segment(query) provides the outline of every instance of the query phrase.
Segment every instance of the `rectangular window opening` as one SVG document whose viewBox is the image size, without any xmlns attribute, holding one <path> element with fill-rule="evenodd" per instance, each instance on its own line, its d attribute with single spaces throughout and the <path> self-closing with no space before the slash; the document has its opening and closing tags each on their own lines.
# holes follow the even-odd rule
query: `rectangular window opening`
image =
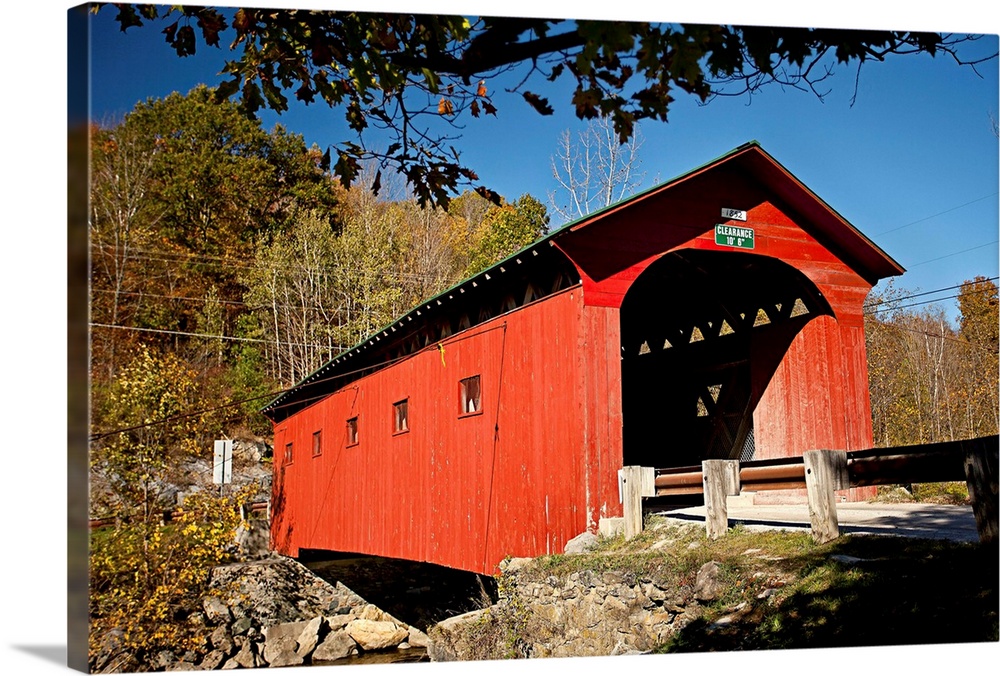
<svg viewBox="0 0 1000 676">
<path fill-rule="evenodd" d="M 313 444 L 312 453 L 313 457 L 321 455 L 322 451 L 322 430 L 313 433 Z"/>
<path fill-rule="evenodd" d="M 468 415 L 477 414 L 482 412 L 481 396 L 481 386 L 480 375 L 470 377 L 460 380 L 460 410 L 462 415 Z"/>
<path fill-rule="evenodd" d="M 284 460 L 284 464 L 288 465 L 292 463 L 293 459 L 293 444 L 288 442 L 285 446 Z"/>
<path fill-rule="evenodd" d="M 358 444 L 358 417 L 354 417 L 347 420 L 346 439 L 346 446 L 352 446 Z"/>
<path fill-rule="evenodd" d="M 408 400 L 405 399 L 394 404 L 394 433 L 401 433 L 409 431 L 408 408 Z"/>
</svg>

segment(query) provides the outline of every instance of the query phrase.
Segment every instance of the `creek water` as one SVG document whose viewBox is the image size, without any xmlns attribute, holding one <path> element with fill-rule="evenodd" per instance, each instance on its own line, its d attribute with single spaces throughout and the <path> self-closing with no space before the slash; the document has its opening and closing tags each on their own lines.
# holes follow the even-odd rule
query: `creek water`
<svg viewBox="0 0 1000 676">
<path fill-rule="evenodd" d="M 369 602 L 397 619 L 426 633 L 433 625 L 447 618 L 487 606 L 496 601 L 496 586 L 493 578 L 432 564 L 353 554 L 341 554 L 323 551 L 305 551 L 300 554 L 300 562 L 321 578 L 332 584 L 341 583 Z M 409 649 L 372 652 L 324 664 L 366 664 L 429 661 L 425 649 L 413 647 Z"/>
</svg>

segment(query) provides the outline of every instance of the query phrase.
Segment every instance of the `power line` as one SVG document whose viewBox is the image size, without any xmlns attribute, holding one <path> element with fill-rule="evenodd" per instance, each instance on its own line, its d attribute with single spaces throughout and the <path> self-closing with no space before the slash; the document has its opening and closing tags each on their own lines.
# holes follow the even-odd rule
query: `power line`
<svg viewBox="0 0 1000 676">
<path fill-rule="evenodd" d="M 941 212 L 911 222 L 873 235 L 873 237 L 878 237 L 895 232 L 951 212 L 965 207 L 980 201 L 996 196 L 1000 193 L 994 191 L 994 193 L 981 197 Z"/>
<path fill-rule="evenodd" d="M 933 333 L 910 327 L 902 326 L 896 323 L 886 322 L 879 321 L 879 326 L 885 328 L 893 329 L 906 332 L 949 341 L 963 345 L 971 349 L 979 350 L 991 355 L 997 355 L 997 350 L 985 345 L 979 345 L 957 337 Z"/>
<path fill-rule="evenodd" d="M 203 266 L 247 268 L 252 265 L 253 269 L 271 272 L 286 271 L 290 268 L 310 272 L 316 272 L 327 275 L 346 272 L 361 274 L 369 271 L 356 267 L 341 265 L 329 266 L 325 265 L 312 267 L 304 264 L 299 260 L 290 265 L 268 266 L 252 258 L 248 259 L 180 252 L 166 252 L 153 249 L 133 248 L 136 254 L 126 254 L 130 260 L 153 261 L 168 263 L 190 262 Z M 412 281 L 435 282 L 439 280 L 437 275 L 415 272 L 407 272 L 395 269 L 374 272 L 381 278 L 389 276 L 400 281 Z M 89 247 L 114 255 L 122 251 L 120 246 L 109 244 L 103 244 L 92 241 Z"/>
<path fill-rule="evenodd" d="M 948 258 L 972 251 L 992 245 L 997 244 L 1000 240 L 993 240 L 993 241 L 960 251 L 937 257 L 907 266 L 910 268 L 916 267 L 924 264 Z"/>
<path fill-rule="evenodd" d="M 433 343 L 409 354 L 405 354 L 355 369 L 275 391 L 205 409 L 181 413 L 158 420 L 122 428 L 91 434 L 90 441 L 95 441 L 108 436 L 164 424 L 191 417 L 197 416 L 263 399 L 273 399 L 293 391 L 299 387 L 311 386 L 367 372 L 373 369 L 379 369 L 415 356 L 423 352 L 439 349 L 439 345 L 450 345 L 480 336 L 486 333 L 502 329 L 506 335 L 506 321 L 501 325 L 483 329 L 468 335 L 451 337 L 445 340 Z M 329 391 L 314 396 L 300 399 L 295 402 L 275 406 L 274 409 L 320 400 L 330 395 Z"/>
<path fill-rule="evenodd" d="M 107 324 L 92 322 L 88 325 L 94 327 L 145 332 L 194 337 L 206 339 L 216 339 L 246 342 L 263 343 L 277 345 L 337 350 L 344 351 L 346 347 L 339 345 L 327 345 L 299 343 L 276 340 L 259 339 L 231 336 L 207 334 L 160 329 Z"/>
<path fill-rule="evenodd" d="M 912 294 L 891 299 L 887 299 L 872 303 L 865 303 L 863 309 L 867 310 L 874 307 L 894 303 L 941 292 L 973 285 L 977 283 L 976 280 L 959 284 L 930 291 Z M 985 288 L 987 289 L 970 289 L 970 293 L 977 293 L 990 291 L 995 289 Z M 1000 277 L 994 277 L 977 281 L 979 282 L 988 281 L 997 281 Z M 937 301 L 927 301 L 931 303 Z"/>
</svg>

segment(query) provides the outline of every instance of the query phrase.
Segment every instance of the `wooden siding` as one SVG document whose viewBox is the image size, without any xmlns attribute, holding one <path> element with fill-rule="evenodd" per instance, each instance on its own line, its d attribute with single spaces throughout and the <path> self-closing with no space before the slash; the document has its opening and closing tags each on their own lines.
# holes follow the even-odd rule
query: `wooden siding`
<svg viewBox="0 0 1000 676">
<path fill-rule="evenodd" d="M 582 294 L 577 287 L 460 333 L 405 360 L 358 381 L 293 416 L 276 428 L 275 448 L 294 443 L 295 458 L 285 466 L 276 455 L 275 516 L 271 542 L 281 552 L 294 557 L 304 548 L 362 553 L 424 561 L 492 575 L 502 558 L 560 552 L 568 540 L 595 524 L 601 514 L 618 514 L 616 472 L 621 465 L 620 445 L 614 430 L 615 375 L 607 363 L 590 356 L 589 345 L 599 339 L 603 353 L 617 353 L 604 347 L 607 318 L 598 316 L 583 322 Z M 471 415 L 460 413 L 459 380 L 480 374 L 482 412 Z M 408 399 L 409 432 L 393 434 L 393 403 Z M 358 444 L 345 444 L 347 419 L 358 419 Z M 311 435 L 322 428 L 325 447 L 317 458 L 311 455 Z"/>
</svg>

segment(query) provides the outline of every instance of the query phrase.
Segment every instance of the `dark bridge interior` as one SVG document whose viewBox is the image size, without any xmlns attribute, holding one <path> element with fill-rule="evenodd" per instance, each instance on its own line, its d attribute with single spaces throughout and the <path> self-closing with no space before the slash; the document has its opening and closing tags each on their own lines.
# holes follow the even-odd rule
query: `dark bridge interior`
<svg viewBox="0 0 1000 676">
<path fill-rule="evenodd" d="M 753 455 L 753 412 L 780 361 L 797 333 L 814 317 L 833 312 L 818 290 L 801 272 L 776 259 L 754 254 L 684 250 L 665 255 L 646 269 L 632 285 L 621 306 L 622 389 L 624 464 L 663 468 L 698 464 L 705 459 L 751 459 Z"/>
</svg>

